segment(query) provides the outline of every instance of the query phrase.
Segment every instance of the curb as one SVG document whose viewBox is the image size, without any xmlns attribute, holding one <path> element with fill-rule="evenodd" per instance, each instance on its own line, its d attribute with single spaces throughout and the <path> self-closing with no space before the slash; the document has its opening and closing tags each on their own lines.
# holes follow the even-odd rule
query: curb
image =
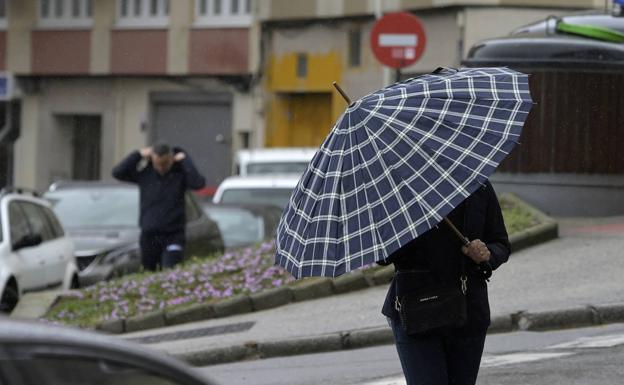
<svg viewBox="0 0 624 385">
<path fill-rule="evenodd" d="M 389 327 L 378 327 L 376 328 L 360 329 L 328 334 L 264 342 L 251 341 L 241 345 L 230 346 L 171 355 L 194 366 L 206 366 L 248 360 L 317 353 L 364 348 L 395 343 L 392 331 Z M 540 331 L 589 326 L 596 326 L 611 323 L 624 322 L 624 303 L 622 304 L 578 307 L 554 311 L 536 312 L 522 312 L 496 317 L 492 321 L 487 334 L 494 334 L 517 331 Z"/>
<path fill-rule="evenodd" d="M 179 325 L 185 323 L 225 317 L 273 308 L 295 302 L 316 299 L 332 295 L 342 294 L 375 286 L 387 284 L 391 281 L 395 270 L 392 265 L 359 270 L 334 278 L 312 277 L 299 280 L 293 284 L 248 295 L 244 294 L 207 304 L 198 304 L 187 307 L 165 310 L 157 310 L 148 315 L 144 314 L 135 316 L 118 322 L 111 322 L 105 321 L 95 328 L 106 333 L 119 334 L 130 332 L 143 331 L 166 326 Z M 509 237 L 514 252 L 558 237 L 558 227 L 557 222 L 534 207 L 521 200 L 513 194 L 507 193 L 500 197 L 509 200 L 531 213 L 541 223 Z"/>
</svg>

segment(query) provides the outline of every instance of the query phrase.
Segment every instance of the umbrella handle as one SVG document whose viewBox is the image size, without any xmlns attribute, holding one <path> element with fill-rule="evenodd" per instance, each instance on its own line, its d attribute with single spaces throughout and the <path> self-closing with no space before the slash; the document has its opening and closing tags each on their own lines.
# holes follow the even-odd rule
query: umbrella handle
<svg viewBox="0 0 624 385">
<path fill-rule="evenodd" d="M 337 90 L 347 103 L 349 105 L 353 104 L 352 103 L 351 99 L 350 99 L 339 85 L 335 81 L 331 83 Z"/>
<path fill-rule="evenodd" d="M 445 223 L 449 226 L 455 235 L 459 238 L 463 245 L 463 246 L 467 246 L 470 242 L 467 237 L 464 236 L 455 226 L 447 217 L 444 217 L 444 219 Z"/>
</svg>

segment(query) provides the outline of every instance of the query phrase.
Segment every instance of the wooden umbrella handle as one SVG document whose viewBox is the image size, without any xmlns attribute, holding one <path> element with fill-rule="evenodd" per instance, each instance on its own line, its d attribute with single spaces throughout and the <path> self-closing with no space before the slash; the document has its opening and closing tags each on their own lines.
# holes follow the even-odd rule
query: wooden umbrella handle
<svg viewBox="0 0 624 385">
<path fill-rule="evenodd" d="M 453 232 L 460 240 L 464 246 L 467 246 L 470 242 L 467 237 L 464 236 L 455 226 L 447 217 L 443 217 L 446 224 L 450 227 Z"/>
</svg>

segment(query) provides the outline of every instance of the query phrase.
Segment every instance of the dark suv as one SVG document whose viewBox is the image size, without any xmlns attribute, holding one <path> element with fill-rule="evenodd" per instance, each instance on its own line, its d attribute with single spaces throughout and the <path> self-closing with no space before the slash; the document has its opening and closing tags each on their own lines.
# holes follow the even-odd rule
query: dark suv
<svg viewBox="0 0 624 385">
<path fill-rule="evenodd" d="M 54 210 L 75 243 L 75 255 L 80 272 L 79 276 L 81 285 L 89 285 L 102 280 L 138 271 L 141 265 L 141 260 L 139 243 L 140 229 L 138 225 L 139 211 L 139 190 L 135 185 L 112 182 L 94 181 L 96 182 L 57 182 L 43 196 L 50 201 Z M 206 216 L 191 193 L 186 194 L 186 256 L 203 256 L 223 251 L 224 245 L 217 224 Z"/>
</svg>

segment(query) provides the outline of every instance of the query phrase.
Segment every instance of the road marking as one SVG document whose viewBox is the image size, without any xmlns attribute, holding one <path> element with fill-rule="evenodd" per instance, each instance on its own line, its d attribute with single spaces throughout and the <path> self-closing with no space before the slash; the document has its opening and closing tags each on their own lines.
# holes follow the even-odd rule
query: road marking
<svg viewBox="0 0 624 385">
<path fill-rule="evenodd" d="M 364 385 L 406 385 L 406 381 L 403 375 L 400 376 L 384 378 L 376 381 L 363 384 Z"/>
<path fill-rule="evenodd" d="M 561 357 L 574 354 L 575 353 L 564 352 L 559 353 L 514 353 L 483 357 L 481 364 L 481 368 L 492 367 L 521 363 L 530 362 Z"/>
<path fill-rule="evenodd" d="M 589 337 L 582 337 L 574 341 L 558 344 L 551 346 L 547 347 L 547 349 L 559 349 L 582 348 L 596 348 L 613 347 L 624 344 L 624 335 L 620 334 L 618 335 L 612 335 Z"/>
<path fill-rule="evenodd" d="M 514 353 L 498 355 L 493 355 L 491 356 L 487 355 L 482 358 L 481 368 L 488 368 L 521 363 L 532 362 L 572 355 L 575 354 L 570 352 L 546 353 Z M 391 377 L 380 379 L 373 382 L 366 383 L 363 385 L 406 385 L 405 377 L 401 376 Z"/>
</svg>

